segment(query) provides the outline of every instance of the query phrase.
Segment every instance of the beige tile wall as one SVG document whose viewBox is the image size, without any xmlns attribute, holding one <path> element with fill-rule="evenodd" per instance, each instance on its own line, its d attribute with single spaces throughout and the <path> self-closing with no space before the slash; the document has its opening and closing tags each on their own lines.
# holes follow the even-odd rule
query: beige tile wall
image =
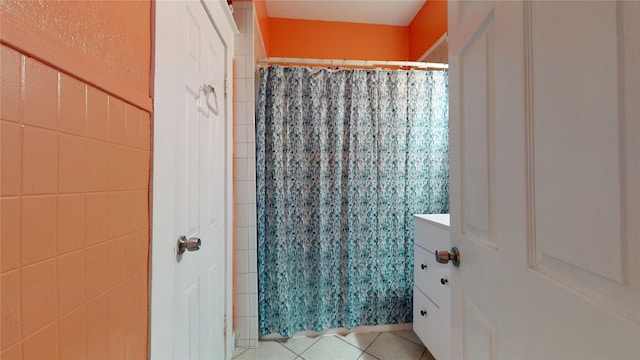
<svg viewBox="0 0 640 360">
<path fill-rule="evenodd" d="M 88 358 L 143 359 L 147 352 L 147 294 L 149 227 L 148 201 L 150 132 L 149 113 L 3 45 L 0 50 L 1 86 L 0 91 L 1 143 L 1 259 L 1 321 L 0 350 L 2 359 L 83 359 Z"/>
</svg>

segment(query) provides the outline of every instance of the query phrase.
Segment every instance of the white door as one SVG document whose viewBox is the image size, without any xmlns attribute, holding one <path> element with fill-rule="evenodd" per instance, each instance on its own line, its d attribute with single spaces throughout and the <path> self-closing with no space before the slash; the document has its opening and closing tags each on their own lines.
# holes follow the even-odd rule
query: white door
<svg viewBox="0 0 640 360">
<path fill-rule="evenodd" d="M 457 359 L 640 359 L 640 1 L 569 2 L 549 1 L 476 2 L 472 1 L 450 2 L 449 11 L 451 202 L 452 243 L 460 250 L 460 266 L 452 269 L 452 355 Z"/>
<path fill-rule="evenodd" d="M 230 115 L 225 82 L 233 39 L 220 31 L 220 24 L 211 21 L 206 4 L 197 1 L 156 1 L 155 6 L 156 22 L 154 118 L 154 142 L 152 225 L 151 338 L 150 355 L 152 359 L 225 359 L 225 316 L 227 312 L 227 295 L 230 291 L 227 256 L 231 249 L 227 218 L 229 217 L 227 191 L 228 178 Z M 190 244 L 181 255 L 177 241 L 181 235 Z"/>
</svg>

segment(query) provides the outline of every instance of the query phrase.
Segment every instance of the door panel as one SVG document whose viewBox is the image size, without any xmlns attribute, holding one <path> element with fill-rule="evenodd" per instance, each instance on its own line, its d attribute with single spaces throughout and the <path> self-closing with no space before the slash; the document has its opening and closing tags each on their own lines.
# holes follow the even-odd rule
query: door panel
<svg viewBox="0 0 640 360">
<path fill-rule="evenodd" d="M 618 282 L 622 281 L 621 256 L 621 194 L 616 190 L 620 182 L 618 135 L 622 119 L 618 117 L 618 61 L 615 5 L 593 4 L 578 12 L 566 4 L 557 4 L 541 7 L 534 4 L 530 13 L 532 25 L 532 62 L 540 64 L 541 72 L 533 68 L 533 129 L 533 142 L 534 171 L 546 175 L 531 179 L 534 184 L 535 207 L 546 211 L 535 211 L 535 234 L 541 238 L 536 244 L 536 261 L 542 261 L 546 257 Z M 569 43 L 572 51 L 566 55 L 568 61 L 559 63 L 552 60 L 545 54 L 561 52 Z M 571 239 L 580 239 L 591 245 L 580 251 L 573 251 L 580 243 L 572 243 Z M 593 52 L 593 41 L 601 43 L 599 51 Z M 610 64 L 608 71 L 601 71 L 600 64 Z M 563 97 L 567 92 L 573 92 L 575 96 Z M 591 204 L 599 204 L 588 209 L 580 209 Z M 544 16 L 543 11 L 549 11 L 552 16 Z M 570 142 L 566 141 L 567 134 L 572 137 Z M 568 29 L 560 32 L 567 22 Z M 581 66 L 572 66 L 579 61 Z M 572 41 L 573 37 L 582 41 Z"/>
<path fill-rule="evenodd" d="M 528 149 L 533 159 L 528 180 L 531 184 L 530 219 L 532 231 L 529 241 L 533 268 L 608 307 L 612 307 L 636 322 L 640 322 L 640 297 L 629 286 L 639 274 L 627 265 L 633 256 L 626 248 L 633 244 L 625 227 L 629 222 L 637 222 L 638 212 L 634 216 L 624 206 L 627 202 L 632 208 L 638 208 L 637 190 L 624 183 L 625 173 L 634 171 L 633 156 L 625 147 L 623 135 L 638 119 L 623 116 L 626 105 L 620 95 L 624 90 L 625 39 L 629 41 L 638 34 L 625 33 L 625 19 L 617 19 L 624 4 L 602 2 L 577 8 L 567 3 L 556 3 L 543 6 L 534 3 L 527 15 L 531 24 L 531 47 L 532 81 L 528 95 L 532 97 L 532 115 L 528 129 L 533 140 Z M 566 61 L 558 62 L 548 58 L 550 53 L 566 53 Z M 569 45 L 572 52 L 563 51 Z M 599 51 L 592 51 L 597 43 Z"/>
<path fill-rule="evenodd" d="M 462 305 L 463 319 L 462 330 L 463 336 L 462 351 L 465 358 L 480 359 L 499 359 L 497 343 L 498 339 L 496 326 L 491 321 L 473 302 L 466 294 L 462 294 Z"/>
<path fill-rule="evenodd" d="M 463 226 L 464 235 L 485 245 L 492 249 L 497 250 L 498 246 L 494 232 L 494 170 L 493 166 L 495 162 L 493 137 L 494 127 L 494 98 L 495 94 L 493 53 L 494 23 L 493 13 L 490 12 L 477 30 L 465 45 L 459 56 L 463 84 L 461 100 L 462 108 L 460 130 L 463 135 L 462 166 L 462 178 L 470 181 L 464 181 L 462 194 L 464 206 L 462 210 Z"/>
<path fill-rule="evenodd" d="M 227 274 L 228 268 L 227 257 L 231 248 L 227 218 L 226 182 L 230 175 L 229 167 L 230 113 L 226 96 L 226 75 L 230 70 L 232 32 L 221 34 L 222 24 L 212 22 L 221 15 L 210 16 L 206 6 L 227 6 L 225 2 L 176 1 L 156 2 L 156 62 L 154 140 L 152 289 L 151 342 L 151 358 L 196 359 L 224 359 L 232 354 L 225 351 L 227 297 L 231 290 Z M 177 255 L 176 241 L 180 235 L 201 239 L 200 250 Z"/>
<path fill-rule="evenodd" d="M 451 243 L 460 249 L 460 267 L 451 270 L 453 358 L 604 359 L 640 358 L 640 192 L 640 71 L 640 3 L 627 1 L 579 2 L 485 2 L 449 2 L 451 214 Z"/>
<path fill-rule="evenodd" d="M 199 346 L 201 341 L 200 335 L 200 320 L 201 316 L 200 311 L 200 288 L 198 279 L 186 287 L 185 292 L 184 291 L 185 302 L 188 306 L 187 311 L 188 316 L 183 317 L 189 322 L 184 328 L 189 331 L 185 334 L 188 342 L 188 351 L 186 352 L 188 356 L 183 358 L 196 359 L 200 358 Z"/>
<path fill-rule="evenodd" d="M 504 283 L 504 272 L 500 259 L 503 239 L 497 231 L 497 215 L 498 208 L 496 182 L 496 138 L 497 134 L 496 121 L 496 71 L 496 37 L 500 34 L 494 5 L 489 2 L 450 2 L 450 6 L 455 8 L 455 12 L 450 11 L 456 22 L 463 25 L 449 30 L 450 122 L 450 170 L 451 192 L 450 199 L 452 244 L 458 247 L 461 253 L 461 267 L 451 271 L 452 359 L 496 359 L 501 356 L 497 346 L 501 341 L 497 323 L 500 311 L 504 308 L 504 302 L 496 301 L 494 292 Z M 482 272 L 482 278 L 475 276 L 475 272 Z"/>
</svg>

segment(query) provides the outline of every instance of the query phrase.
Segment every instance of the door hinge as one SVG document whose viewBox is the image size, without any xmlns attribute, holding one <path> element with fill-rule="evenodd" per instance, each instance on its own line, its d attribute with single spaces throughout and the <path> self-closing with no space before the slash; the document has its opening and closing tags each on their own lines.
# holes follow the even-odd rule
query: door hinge
<svg viewBox="0 0 640 360">
<path fill-rule="evenodd" d="M 224 83 L 224 91 L 225 97 L 228 93 L 228 78 L 229 77 L 225 76 Z"/>
<path fill-rule="evenodd" d="M 224 315 L 224 325 L 223 334 L 226 339 L 227 334 L 228 322 L 228 316 L 226 315 Z"/>
</svg>

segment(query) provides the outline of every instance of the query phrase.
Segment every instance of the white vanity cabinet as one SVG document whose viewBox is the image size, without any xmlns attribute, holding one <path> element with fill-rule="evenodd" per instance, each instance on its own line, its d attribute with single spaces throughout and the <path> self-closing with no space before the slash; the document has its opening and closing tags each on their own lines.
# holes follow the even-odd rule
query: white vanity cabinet
<svg viewBox="0 0 640 360">
<path fill-rule="evenodd" d="M 450 335 L 451 331 L 450 296 L 449 277 L 451 265 L 438 263 L 435 257 L 436 250 L 450 250 L 449 219 L 449 214 L 414 215 L 414 272 L 415 276 L 413 296 L 413 325 L 414 331 L 435 358 L 439 360 L 450 359 L 451 343 Z"/>
</svg>

